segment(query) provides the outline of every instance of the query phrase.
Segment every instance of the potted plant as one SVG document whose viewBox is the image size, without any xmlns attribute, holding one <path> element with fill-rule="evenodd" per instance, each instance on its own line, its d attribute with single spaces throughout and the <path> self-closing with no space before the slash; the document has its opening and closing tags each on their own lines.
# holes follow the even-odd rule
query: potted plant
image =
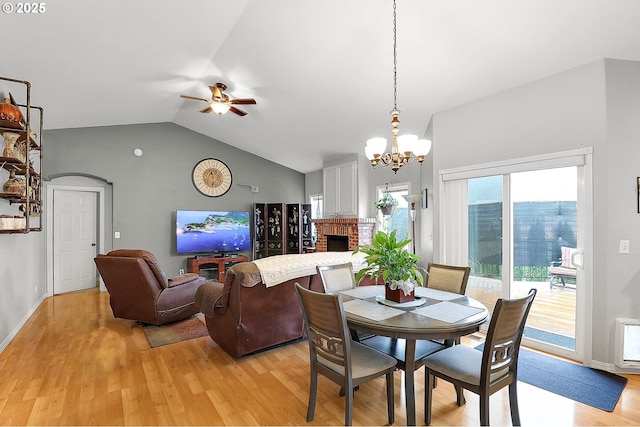
<svg viewBox="0 0 640 427">
<path fill-rule="evenodd" d="M 353 253 L 361 252 L 366 255 L 365 259 L 367 266 L 356 273 L 356 279 L 359 283 L 366 274 L 377 280 L 381 277 L 385 284 L 385 298 L 399 303 L 415 300 L 414 287 L 423 283 L 422 268 L 417 265 L 419 256 L 408 252 L 405 248 L 411 239 L 397 241 L 395 229 L 389 234 L 379 231 L 375 236 L 371 245 L 361 245 L 356 248 Z"/>
<path fill-rule="evenodd" d="M 375 203 L 376 208 L 380 210 L 383 215 L 392 215 L 395 208 L 398 204 L 398 201 L 391 195 L 387 192 L 385 192 L 382 198 L 378 199 Z"/>
</svg>

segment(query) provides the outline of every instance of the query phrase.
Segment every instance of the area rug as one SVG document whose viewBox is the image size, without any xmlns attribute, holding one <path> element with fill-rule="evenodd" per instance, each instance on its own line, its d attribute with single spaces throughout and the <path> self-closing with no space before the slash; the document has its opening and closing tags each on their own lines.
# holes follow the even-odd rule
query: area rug
<svg viewBox="0 0 640 427">
<path fill-rule="evenodd" d="M 531 385 L 608 412 L 613 411 L 628 380 L 622 376 L 572 363 L 521 348 L 518 363 L 518 380 Z M 482 350 L 483 344 L 476 347 L 476 349 Z"/>
<path fill-rule="evenodd" d="M 208 335 L 203 313 L 199 313 L 187 319 L 169 324 L 159 326 L 143 324 L 142 328 L 149 343 L 152 348 L 201 337 Z"/>
</svg>

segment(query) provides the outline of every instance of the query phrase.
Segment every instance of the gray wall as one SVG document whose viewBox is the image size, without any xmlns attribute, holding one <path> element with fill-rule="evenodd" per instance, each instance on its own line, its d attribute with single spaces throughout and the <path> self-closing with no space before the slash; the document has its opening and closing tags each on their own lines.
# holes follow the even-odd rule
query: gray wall
<svg viewBox="0 0 640 427">
<path fill-rule="evenodd" d="M 250 210 L 254 201 L 304 202 L 304 175 L 171 123 L 149 124 L 77 129 L 52 130 L 47 132 L 48 149 L 45 156 L 44 166 L 45 176 L 55 176 L 72 173 L 89 174 L 100 177 L 113 184 L 113 232 L 121 232 L 121 238 L 112 240 L 112 248 L 138 248 L 150 250 L 156 255 L 169 276 L 177 275 L 179 268 L 186 268 L 186 256 L 175 255 L 175 213 L 176 209 L 229 210 Z M 211 157 L 226 163 L 233 175 L 232 188 L 223 196 L 211 198 L 200 194 L 193 186 L 190 175 L 197 161 Z M 141 148 L 144 154 L 137 158 L 133 153 L 134 148 Z M 243 184 L 259 186 L 259 193 L 252 193 L 250 187 Z"/>
<path fill-rule="evenodd" d="M 596 250 L 594 256 L 596 263 L 594 271 L 594 298 L 596 310 L 594 317 L 594 334 L 598 339 L 594 344 L 594 354 L 607 356 L 610 361 L 613 357 L 614 343 L 613 323 L 616 317 L 640 319 L 640 216 L 637 203 L 638 194 L 636 185 L 637 179 L 640 175 L 640 129 L 638 125 L 640 116 L 640 62 L 606 60 L 606 147 L 597 152 L 599 173 L 595 184 L 596 216 L 594 220 L 594 239 Z M 630 254 L 618 254 L 620 239 L 631 240 Z"/>
<path fill-rule="evenodd" d="M 71 175 L 78 175 L 98 177 L 112 183 L 112 206 L 113 230 L 121 233 L 121 239 L 112 239 L 112 233 L 107 237 L 106 248 L 141 248 L 150 250 L 156 255 L 169 276 L 177 275 L 179 268 L 186 268 L 186 257 L 175 255 L 175 209 L 251 210 L 253 201 L 303 202 L 305 195 L 305 176 L 300 173 L 171 123 L 149 124 L 75 129 L 48 130 L 44 132 L 43 175 L 48 178 Z M 0 352 L 45 296 L 46 249 L 45 232 L 22 235 L 0 235 Z M 228 165 L 233 175 L 233 184 L 228 193 L 218 198 L 205 197 L 196 191 L 191 181 L 191 172 L 196 162 L 209 157 L 218 158 Z M 252 193 L 250 188 L 239 184 L 258 185 L 259 193 Z M 142 148 L 143 157 L 133 155 L 134 148 Z"/>
<path fill-rule="evenodd" d="M 612 366 L 614 362 L 614 323 L 616 317 L 638 318 L 640 314 L 639 301 L 640 232 L 638 225 L 636 178 L 640 173 L 638 162 L 640 155 L 640 132 L 637 123 L 640 112 L 640 63 L 626 61 L 602 60 L 436 114 L 433 121 L 434 147 L 433 181 L 437 183 L 439 170 L 593 146 L 594 251 L 593 314 L 592 359 Z M 631 254 L 618 254 L 619 239 L 631 239 Z M 435 211 L 434 226 L 436 253 L 439 240 L 439 217 Z M 435 206 L 440 202 L 435 188 Z"/>
<path fill-rule="evenodd" d="M 0 235 L 0 351 L 2 351 L 39 304 L 45 294 L 45 252 L 44 233 L 37 232 L 26 234 L 6 234 Z"/>
</svg>

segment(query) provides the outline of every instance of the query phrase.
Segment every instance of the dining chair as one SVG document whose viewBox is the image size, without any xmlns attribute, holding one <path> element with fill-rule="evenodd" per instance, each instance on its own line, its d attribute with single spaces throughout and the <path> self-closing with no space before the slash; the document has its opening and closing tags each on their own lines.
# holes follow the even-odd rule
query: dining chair
<svg viewBox="0 0 640 427">
<path fill-rule="evenodd" d="M 470 267 L 447 265 L 444 264 L 428 263 L 427 270 L 426 287 L 430 288 L 465 295 L 468 280 L 470 273 Z"/>
<path fill-rule="evenodd" d="M 470 273 L 470 267 L 432 263 L 430 262 L 427 267 L 426 287 L 428 288 L 465 295 L 468 281 Z M 444 344 L 448 347 L 460 343 L 460 338 L 450 339 L 442 341 L 436 341 Z"/>
<path fill-rule="evenodd" d="M 345 290 L 356 288 L 355 274 L 354 276 L 352 262 L 345 263 L 330 265 L 321 265 L 315 267 L 320 277 L 325 294 L 331 294 Z"/>
<path fill-rule="evenodd" d="M 321 280 L 324 292 L 327 294 L 333 294 L 342 291 L 356 288 L 355 275 L 353 271 L 353 267 L 351 262 L 346 263 L 329 265 L 316 266 L 316 270 Z M 355 341 L 360 342 L 361 338 L 359 333 L 355 330 L 350 330 L 351 336 Z M 369 334 L 368 336 L 373 336 Z"/>
<path fill-rule="evenodd" d="M 517 397 L 517 365 L 520 346 L 526 320 L 537 291 L 535 288 L 530 290 L 526 297 L 515 299 L 497 299 L 482 352 L 466 345 L 456 345 L 424 358 L 425 374 L 425 423 L 430 426 L 432 414 L 433 381 L 435 376 L 452 383 L 458 388 L 465 389 L 479 395 L 480 417 L 480 424 L 484 426 L 489 425 L 489 396 L 508 385 L 511 417 L 513 426 L 520 426 L 520 421 Z M 457 405 L 462 406 L 465 402 L 463 392 L 457 393 Z"/>
<path fill-rule="evenodd" d="M 353 267 L 351 262 L 346 263 L 329 265 L 316 266 L 317 272 L 321 280 L 324 292 L 327 294 L 333 294 L 342 291 L 356 288 L 355 275 L 353 271 Z M 353 340 L 359 342 L 363 339 L 374 336 L 372 334 L 367 334 L 363 335 L 356 330 L 350 328 L 350 333 Z M 342 387 L 339 392 L 340 396 L 344 396 L 345 392 Z M 355 391 L 359 389 L 359 387 L 355 387 Z"/>
<path fill-rule="evenodd" d="M 348 391 L 345 397 L 345 425 L 351 425 L 354 395 L 353 391 L 354 387 L 381 376 L 386 375 L 386 383 L 388 418 L 390 424 L 394 423 L 394 380 L 393 376 L 396 360 L 391 357 L 352 340 L 349 333 L 341 294 L 325 294 L 308 290 L 296 283 L 295 287 L 303 311 L 308 338 L 310 359 L 310 385 L 308 409 L 306 419 L 308 423 L 314 419 L 319 373 Z"/>
</svg>

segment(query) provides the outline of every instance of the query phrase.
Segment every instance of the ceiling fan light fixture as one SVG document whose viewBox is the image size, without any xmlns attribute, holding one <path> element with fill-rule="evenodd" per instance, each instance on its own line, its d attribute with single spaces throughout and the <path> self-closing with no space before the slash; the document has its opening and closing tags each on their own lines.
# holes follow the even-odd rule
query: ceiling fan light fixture
<svg viewBox="0 0 640 427">
<path fill-rule="evenodd" d="M 221 91 L 226 90 L 227 86 L 222 83 L 218 83 L 214 86 L 209 86 L 211 93 L 211 100 L 199 97 L 186 95 L 180 95 L 181 98 L 189 99 L 193 100 L 206 102 L 208 106 L 200 111 L 202 113 L 210 113 L 213 111 L 220 116 L 230 111 L 240 116 L 246 116 L 246 112 L 234 106 L 233 104 L 243 104 L 247 105 L 256 104 L 256 100 L 252 98 L 236 99 L 232 99 L 226 94 Z"/>
<path fill-rule="evenodd" d="M 231 106 L 225 103 L 213 101 L 210 105 L 214 112 L 220 115 L 224 114 L 228 112 Z"/>
</svg>

